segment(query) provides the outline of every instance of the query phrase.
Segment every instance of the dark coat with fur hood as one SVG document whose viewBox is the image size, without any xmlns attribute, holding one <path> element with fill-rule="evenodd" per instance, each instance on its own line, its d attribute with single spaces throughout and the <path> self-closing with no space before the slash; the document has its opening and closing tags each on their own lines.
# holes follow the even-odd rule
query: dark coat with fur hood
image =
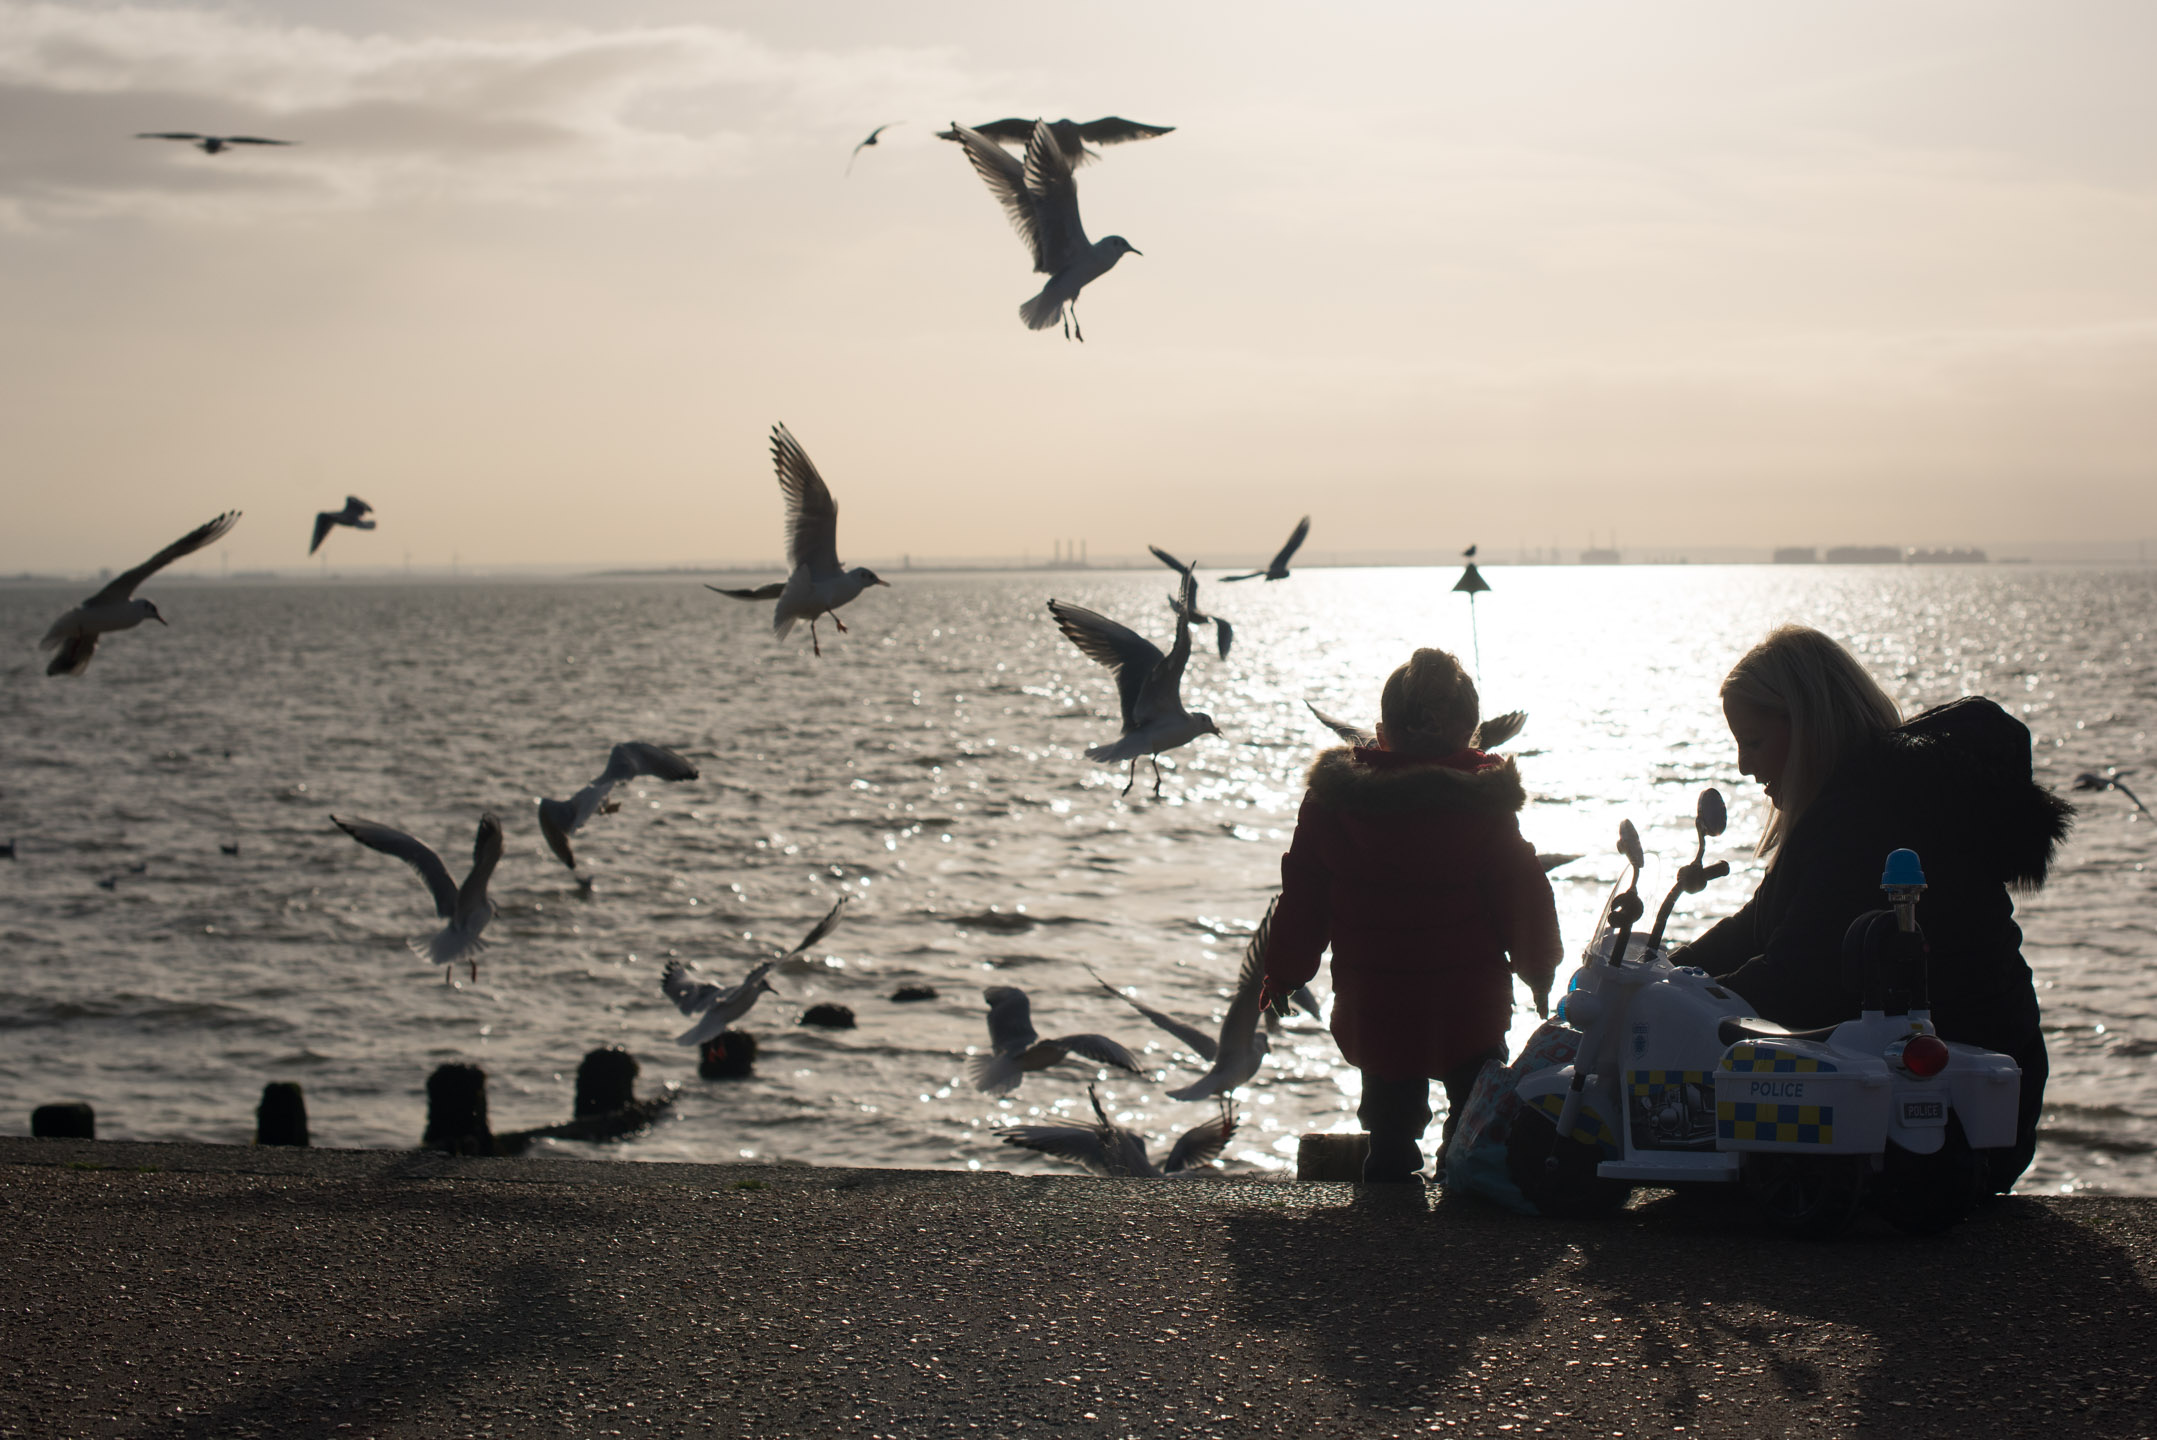
<svg viewBox="0 0 2157 1440">
<path fill-rule="evenodd" d="M 2072 806 L 2033 782 L 2029 731 L 1995 703 L 1975 697 L 1925 712 L 1846 760 L 1792 826 L 1750 903 L 1673 957 L 1719 976 L 1763 1017 L 1798 1029 L 1828 1025 L 1859 1014 L 1859 982 L 1844 971 L 1840 946 L 1853 919 L 1887 904 L 1879 885 L 1885 857 L 1899 847 L 1918 852 L 1928 884 L 1917 913 L 1927 938 L 1934 1023 L 1943 1036 L 2019 1055 L 2041 1046 L 2037 1006 L 2009 888 L 2041 885 L 2057 844 L 2071 824 Z"/>
<path fill-rule="evenodd" d="M 1274 916 L 1267 966 L 1269 988 L 1281 994 L 1311 979 L 1329 942 L 1333 950 L 1334 1033 L 1348 1061 L 1379 1079 L 1437 1078 L 1478 1053 L 1503 1044 L 1513 1009 L 1512 975 L 1518 973 L 1534 990 L 1547 991 L 1561 952 L 1551 887 L 1517 823 L 1525 795 L 1514 763 L 1469 750 L 1437 762 L 1373 750 L 1337 748 L 1318 755 L 1290 851 L 1282 858 L 1283 892 Z"/>
</svg>

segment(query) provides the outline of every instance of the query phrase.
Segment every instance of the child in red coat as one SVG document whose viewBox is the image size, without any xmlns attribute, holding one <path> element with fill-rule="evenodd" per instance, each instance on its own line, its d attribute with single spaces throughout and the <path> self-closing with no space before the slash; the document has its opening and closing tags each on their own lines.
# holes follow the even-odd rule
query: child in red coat
<svg viewBox="0 0 2157 1440">
<path fill-rule="evenodd" d="M 1429 1082 L 1442 1080 L 1449 1099 L 1446 1138 L 1486 1058 L 1504 1061 L 1515 974 L 1527 984 L 1542 1015 L 1561 952 L 1553 892 L 1516 819 L 1526 796 L 1513 762 L 1468 747 L 1480 713 L 1476 687 L 1452 654 L 1421 648 L 1387 680 L 1375 746 L 1326 750 L 1314 763 L 1284 873 L 1267 959 L 1266 996 L 1286 995 L 1312 978 L 1329 943 L 1333 949 L 1334 1033 L 1346 1058 L 1364 1073 L 1359 1116 L 1370 1136 L 1366 1181 L 1410 1181 L 1423 1167 L 1418 1142 L 1430 1119 Z"/>
</svg>

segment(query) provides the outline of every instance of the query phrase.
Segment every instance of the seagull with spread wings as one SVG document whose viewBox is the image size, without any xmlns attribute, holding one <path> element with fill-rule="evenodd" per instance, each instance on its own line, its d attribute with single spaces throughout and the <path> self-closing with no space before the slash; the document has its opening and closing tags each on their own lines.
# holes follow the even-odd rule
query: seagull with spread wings
<svg viewBox="0 0 2157 1440">
<path fill-rule="evenodd" d="M 1183 1041 L 1197 1056 L 1211 1064 L 1206 1074 L 1188 1086 L 1168 1092 L 1175 1100 L 1193 1100 L 1227 1094 L 1256 1076 L 1270 1050 L 1270 1042 L 1261 1027 L 1261 993 L 1276 896 L 1249 941 L 1240 966 L 1236 987 L 1215 1035 L 1144 1004 L 1094 976 L 1097 981 L 1161 1029 Z"/>
<path fill-rule="evenodd" d="M 816 619 L 828 615 L 842 634 L 847 628 L 835 612 L 872 586 L 889 586 L 867 567 L 842 568 L 836 549 L 837 505 L 824 481 L 795 438 L 782 423 L 773 427 L 770 447 L 786 511 L 787 560 L 792 570 L 787 580 L 749 589 L 731 589 L 707 585 L 713 592 L 744 601 L 776 600 L 773 625 L 775 638 L 784 639 L 798 620 L 809 621 L 814 654 L 822 655 L 816 632 Z"/>
<path fill-rule="evenodd" d="M 1310 528 L 1310 517 L 1306 516 L 1301 519 L 1284 546 L 1264 569 L 1246 574 L 1220 577 L 1225 581 L 1231 582 L 1263 577 L 1268 582 L 1289 578 L 1289 562 L 1306 538 Z"/>
<path fill-rule="evenodd" d="M 1233 1105 L 1224 1098 L 1217 1116 L 1182 1134 L 1158 1169 L 1150 1160 L 1144 1137 L 1109 1120 L 1093 1087 L 1087 1091 L 1098 1123 L 1094 1125 L 1026 1125 L 1005 1127 L 994 1132 L 1005 1144 L 1075 1161 L 1090 1172 L 1109 1178 L 1167 1178 L 1183 1175 L 1216 1159 L 1237 1129 Z"/>
<path fill-rule="evenodd" d="M 1015 118 L 1005 118 L 972 128 L 974 132 L 998 143 L 1024 150 L 1029 144 L 1037 125 L 1046 124 L 1058 147 L 1074 168 L 1101 157 L 1086 145 L 1109 145 L 1159 137 L 1173 131 L 1177 127 L 1147 125 L 1112 116 L 1084 123 L 1063 119 L 1053 122 Z M 936 133 L 941 140 L 961 141 L 960 127 Z"/>
<path fill-rule="evenodd" d="M 330 817 L 339 828 L 364 846 L 406 862 L 426 885 L 445 927 L 428 939 L 408 941 L 412 950 L 431 963 L 445 965 L 445 983 L 450 983 L 455 962 L 462 960 L 468 963 L 470 978 L 476 982 L 476 957 L 485 947 L 482 934 L 497 911 L 486 888 L 503 852 L 503 833 L 500 819 L 491 812 L 483 814 L 476 834 L 472 867 L 461 887 L 453 880 L 438 853 L 405 831 L 367 820 Z"/>
<path fill-rule="evenodd" d="M 954 130 L 974 168 L 1001 205 L 1033 257 L 1035 272 L 1051 277 L 1039 293 L 1020 307 L 1020 316 L 1029 329 L 1044 330 L 1063 320 L 1066 338 L 1083 339 L 1074 308 L 1081 289 L 1110 270 L 1125 253 L 1142 254 L 1119 234 L 1089 243 L 1080 220 L 1072 162 L 1059 145 L 1048 122 L 1036 122 L 1022 162 L 985 134 L 954 125 Z"/>
<path fill-rule="evenodd" d="M 1047 604 L 1061 632 L 1089 658 L 1113 672 L 1118 685 L 1123 736 L 1112 744 L 1086 749 L 1085 757 L 1099 763 L 1130 762 L 1130 773 L 1121 795 L 1127 796 L 1135 782 L 1136 762 L 1141 756 L 1153 759 L 1155 796 L 1160 795 L 1161 779 L 1157 755 L 1208 734 L 1222 734 L 1210 714 L 1186 711 L 1179 691 L 1190 654 L 1190 613 L 1195 607 L 1195 581 L 1186 575 L 1174 642 L 1168 655 L 1128 628 L 1087 609 L 1052 599 Z"/>
<path fill-rule="evenodd" d="M 369 531 L 376 529 L 376 522 L 370 518 L 372 506 L 355 496 L 348 496 L 342 510 L 318 512 L 314 524 L 308 555 L 313 556 L 327 537 L 332 528 L 340 526 Z"/>
<path fill-rule="evenodd" d="M 997 986 L 984 989 L 991 1046 L 989 1054 L 969 1056 L 966 1067 L 970 1083 L 983 1094 L 1002 1095 L 1017 1089 L 1026 1074 L 1058 1065 L 1074 1054 L 1103 1065 L 1141 1074 L 1140 1066 L 1125 1046 L 1101 1034 L 1083 1033 L 1042 1040 L 1030 1019 L 1030 1001 L 1023 990 L 1010 986 Z"/>
<path fill-rule="evenodd" d="M 46 669 L 47 675 L 79 675 L 89 665 L 101 635 L 134 627 L 150 619 L 168 625 L 152 601 L 132 598 L 135 588 L 159 570 L 222 539 L 238 522 L 240 511 L 231 511 L 207 522 L 171 544 L 140 565 L 122 573 L 89 598 L 57 619 L 39 642 L 39 648 L 59 650 Z"/>
<path fill-rule="evenodd" d="M 649 776 L 671 783 L 701 778 L 696 765 L 673 751 L 649 742 L 630 741 L 614 745 L 602 774 L 568 800 L 540 799 L 538 805 L 539 825 L 549 849 L 574 874 L 577 866 L 569 838 L 597 814 L 614 812 L 620 805 L 610 797 L 617 786 L 633 778 Z"/>
<path fill-rule="evenodd" d="M 754 966 L 738 986 L 723 987 L 692 978 L 679 960 L 669 960 L 661 979 L 662 992 L 687 1016 L 704 1012 L 704 1019 L 675 1039 L 677 1044 L 696 1047 L 718 1039 L 733 1022 L 744 1016 L 762 994 L 772 989 L 768 976 L 777 965 L 809 950 L 833 930 L 849 897 L 844 895 L 794 947 Z"/>
<path fill-rule="evenodd" d="M 194 132 L 142 132 L 134 137 L 190 142 L 206 154 L 217 155 L 232 146 L 292 146 L 300 142 L 251 136 L 223 136 L 199 134 Z"/>
<path fill-rule="evenodd" d="M 863 140 L 856 145 L 850 155 L 846 173 L 850 174 L 852 164 L 862 149 L 877 146 L 881 134 L 892 127 L 889 123 L 877 127 Z"/>
<path fill-rule="evenodd" d="M 1193 624 L 1210 624 L 1214 626 L 1219 659 L 1226 661 L 1233 642 L 1233 629 L 1230 622 L 1216 614 L 1210 615 L 1197 611 L 1194 605 L 1188 612 L 1187 619 Z M 1185 564 L 1159 546 L 1149 545 L 1149 551 L 1166 565 L 1192 581 L 1192 593 L 1195 602 L 1195 576 L 1196 562 Z M 1185 607 L 1180 596 L 1170 596 L 1171 613 L 1185 615 Z"/>
</svg>

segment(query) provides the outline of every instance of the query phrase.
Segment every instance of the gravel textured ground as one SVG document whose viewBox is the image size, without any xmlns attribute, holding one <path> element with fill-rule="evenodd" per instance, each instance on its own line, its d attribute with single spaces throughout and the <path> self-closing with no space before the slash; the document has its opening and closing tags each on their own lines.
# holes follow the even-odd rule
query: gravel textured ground
<svg viewBox="0 0 2157 1440">
<path fill-rule="evenodd" d="M 1912 1241 L 1879 1227 L 1816 1245 L 1772 1235 L 1740 1204 L 1653 1198 L 1602 1224 L 1526 1220 L 1471 1203 L 1268 1181 L 1156 1183 L 913 1172 L 456 1159 L 418 1153 L 293 1151 L 0 1139 L 0 1433 L 9 1436 L 457 1436 L 718 1434 L 727 1436 L 1584 1435 L 2145 1435 L 2157 1430 L 2149 1351 L 2157 1338 L 2157 1200 L 2011 1198 L 1945 1238 Z"/>
</svg>

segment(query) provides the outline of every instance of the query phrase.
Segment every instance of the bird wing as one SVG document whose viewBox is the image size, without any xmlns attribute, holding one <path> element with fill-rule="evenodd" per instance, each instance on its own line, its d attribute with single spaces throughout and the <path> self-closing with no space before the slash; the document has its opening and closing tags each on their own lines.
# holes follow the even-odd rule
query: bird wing
<svg viewBox="0 0 2157 1440">
<path fill-rule="evenodd" d="M 783 424 L 773 426 L 771 446 L 775 469 L 786 507 L 787 560 L 792 568 L 807 566 L 813 579 L 829 579 L 841 573 L 836 547 L 838 509 L 830 491 L 804 450 Z"/>
<path fill-rule="evenodd" d="M 629 741 L 613 746 L 603 777 L 617 782 L 648 775 L 669 783 L 700 779 L 700 772 L 694 764 L 670 749 L 647 742 Z"/>
<path fill-rule="evenodd" d="M 1361 747 L 1367 747 L 1374 743 L 1375 738 L 1371 733 L 1329 715 L 1307 700 L 1305 705 L 1317 719 L 1350 745 Z"/>
<path fill-rule="evenodd" d="M 1215 627 L 1218 653 L 1220 659 L 1224 661 L 1228 658 L 1233 641 L 1233 630 L 1229 621 L 1215 615 L 1212 619 Z"/>
<path fill-rule="evenodd" d="M 1088 972 L 1108 991 L 1129 1005 L 1159 1028 L 1177 1038 L 1203 1059 L 1210 1062 L 1217 1058 L 1216 1038 L 1199 1028 L 1146 1005 L 1112 986 L 1089 968 Z"/>
<path fill-rule="evenodd" d="M 1158 546 L 1149 545 L 1148 549 L 1154 556 L 1171 569 L 1183 574 L 1189 574 L 1193 566 L 1184 563 Z"/>
<path fill-rule="evenodd" d="M 1111 1173 L 1102 1128 L 1092 1126 L 1022 1125 L 1001 1128 L 992 1133 L 1009 1145 L 1071 1160 L 1098 1174 Z"/>
<path fill-rule="evenodd" d="M 1172 132 L 1177 127 L 1148 125 L 1114 116 L 1110 116 L 1081 124 L 1078 128 L 1081 138 L 1092 144 L 1115 144 L 1157 137 Z"/>
<path fill-rule="evenodd" d="M 1050 274 L 1060 271 L 1090 246 L 1080 218 L 1072 158 L 1057 141 L 1049 123 L 1038 122 L 1027 147 L 1024 170 L 1024 186 L 1036 199 L 1039 246 L 1036 253 L 1037 269 Z"/>
<path fill-rule="evenodd" d="M 285 140 L 247 136 L 222 137 L 226 144 L 238 144 L 280 146 L 290 146 L 300 143 Z"/>
<path fill-rule="evenodd" d="M 1310 527 L 1310 516 L 1305 516 L 1299 522 L 1286 543 L 1272 561 L 1268 568 L 1268 573 L 1285 572 L 1291 558 L 1307 537 Z"/>
<path fill-rule="evenodd" d="M 1494 749 L 1504 744 L 1518 734 L 1525 725 L 1527 718 L 1525 711 L 1511 711 L 1482 721 L 1471 735 L 1470 747 L 1482 750 Z"/>
<path fill-rule="evenodd" d="M 454 918 L 459 896 L 458 889 L 441 859 L 433 850 L 410 834 L 382 824 L 362 819 L 347 820 L 331 815 L 333 823 L 362 845 L 402 860 L 410 866 L 426 885 L 435 903 L 438 917 L 446 920 Z"/>
<path fill-rule="evenodd" d="M 460 915 L 469 912 L 474 906 L 484 904 L 487 885 L 502 855 L 504 842 L 502 823 L 497 815 L 489 812 L 483 814 L 476 832 L 472 867 L 457 895 L 457 908 Z"/>
<path fill-rule="evenodd" d="M 1009 986 L 986 987 L 983 996 L 989 1007 L 987 1019 L 993 1052 L 999 1056 L 1018 1056 L 1033 1047 L 1039 1037 L 1030 1017 L 1030 1002 L 1022 989 Z"/>
<path fill-rule="evenodd" d="M 372 513 L 373 507 L 357 497 L 348 495 L 345 505 L 345 514 L 354 519 Z"/>
<path fill-rule="evenodd" d="M 1195 607 L 1196 581 L 1187 573 L 1182 590 L 1182 604 L 1176 616 L 1176 636 L 1169 653 L 1147 673 L 1127 719 L 1126 729 L 1140 728 L 1154 720 L 1184 713 L 1179 689 L 1191 652 L 1190 617 Z"/>
<path fill-rule="evenodd" d="M 1233 1104 L 1224 1098 L 1219 1115 L 1188 1131 L 1178 1140 L 1161 1167 L 1164 1174 L 1171 1174 L 1211 1162 L 1220 1154 L 1237 1129 Z"/>
<path fill-rule="evenodd" d="M 140 132 L 133 138 L 155 138 L 173 140 L 196 141 L 207 138 L 194 132 Z"/>
<path fill-rule="evenodd" d="M 842 896 L 824 916 L 797 945 L 783 955 L 782 959 L 805 952 L 824 938 L 835 928 L 841 911 L 851 896 Z"/>
<path fill-rule="evenodd" d="M 1261 1018 L 1260 996 L 1264 983 L 1271 927 L 1279 899 L 1276 895 L 1250 938 L 1240 964 L 1236 989 L 1220 1025 L 1219 1048 L 1223 1051 L 1249 1048 Z"/>
<path fill-rule="evenodd" d="M 974 128 L 977 133 L 994 141 L 1021 146 L 1025 145 L 1030 139 L 1037 120 L 1009 116 Z M 959 140 L 961 127 L 955 125 L 953 130 L 939 133 L 941 138 Z"/>
<path fill-rule="evenodd" d="M 84 604 L 90 607 L 117 603 L 130 598 L 135 588 L 152 574 L 177 560 L 211 545 L 226 535 L 240 519 L 240 511 L 230 511 L 204 524 L 158 552 L 148 560 L 116 577 Z"/>
<path fill-rule="evenodd" d="M 954 125 L 955 136 L 964 148 L 970 163 L 995 197 L 1032 256 L 1036 273 L 1053 274 L 1060 267 L 1048 245 L 1049 228 L 1045 222 L 1042 201 L 1029 187 L 1029 167 L 986 134 Z"/>
<path fill-rule="evenodd" d="M 707 1008 L 725 993 L 721 986 L 691 979 L 680 960 L 669 960 L 661 977 L 662 992 L 686 1015 L 693 1015 Z"/>
<path fill-rule="evenodd" d="M 308 552 L 311 557 L 340 518 L 336 512 L 318 512 L 314 524 L 312 538 Z"/>
<path fill-rule="evenodd" d="M 1123 1045 L 1106 1036 L 1090 1033 L 1056 1037 L 1053 1042 L 1069 1052 L 1084 1056 L 1101 1064 L 1123 1069 L 1135 1074 L 1143 1073 L 1137 1061 Z"/>
<path fill-rule="evenodd" d="M 769 601 L 778 599 L 784 592 L 785 582 L 772 582 L 761 586 L 750 588 L 727 588 L 712 586 L 707 583 L 705 588 L 728 597 L 746 601 Z"/>
<path fill-rule="evenodd" d="M 1052 599 L 1047 603 L 1060 630 L 1088 658 L 1110 670 L 1117 678 L 1123 727 L 1131 729 L 1137 705 L 1149 675 L 1158 668 L 1164 658 L 1160 649 L 1128 628 L 1088 609 Z"/>
</svg>

